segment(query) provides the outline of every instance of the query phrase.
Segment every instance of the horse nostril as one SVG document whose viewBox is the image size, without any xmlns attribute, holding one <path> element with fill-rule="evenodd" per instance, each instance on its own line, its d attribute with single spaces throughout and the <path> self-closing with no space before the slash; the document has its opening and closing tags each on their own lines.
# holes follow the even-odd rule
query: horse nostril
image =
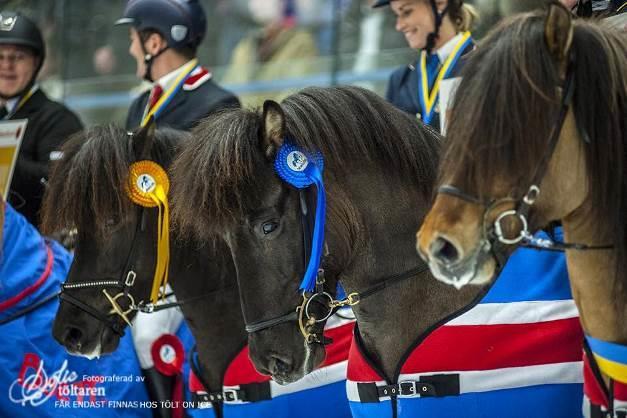
<svg viewBox="0 0 627 418">
<path fill-rule="evenodd" d="M 291 365 L 289 361 L 285 359 L 280 358 L 276 355 L 272 355 L 270 359 L 269 368 L 272 375 L 279 375 L 279 376 L 287 374 L 290 371 Z"/>
<path fill-rule="evenodd" d="M 74 351 L 80 351 L 82 345 L 81 340 L 83 334 L 78 328 L 70 327 L 67 328 L 64 340 L 64 344 L 69 350 Z"/>
<path fill-rule="evenodd" d="M 454 244 L 442 237 L 438 237 L 431 243 L 430 248 L 431 255 L 438 261 L 445 264 L 449 264 L 454 263 L 458 261 L 460 257 L 460 253 L 457 249 Z"/>
</svg>

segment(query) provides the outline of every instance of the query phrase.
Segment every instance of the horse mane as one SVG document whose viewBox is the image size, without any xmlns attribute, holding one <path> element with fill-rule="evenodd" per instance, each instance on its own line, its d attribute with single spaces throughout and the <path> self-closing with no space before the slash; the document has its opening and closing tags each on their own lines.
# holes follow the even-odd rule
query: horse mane
<svg viewBox="0 0 627 418">
<path fill-rule="evenodd" d="M 395 174 L 418 185 L 420 193 L 429 201 L 437 170 L 440 136 L 407 114 L 398 110 L 374 93 L 357 87 L 312 88 L 305 89 L 286 98 L 281 104 L 286 120 L 286 137 L 304 149 L 320 151 L 325 158 L 325 177 L 350 174 L 350 168 L 365 160 L 377 166 L 382 173 Z M 220 232 L 203 230 L 222 227 L 238 221 L 245 209 L 244 197 L 254 193 L 257 168 L 270 165 L 261 148 L 262 114 L 261 110 L 231 109 L 210 116 L 193 130 L 193 139 L 180 153 L 173 165 L 175 217 L 181 228 L 201 234 Z"/>
<path fill-rule="evenodd" d="M 51 173 L 42 208 L 42 228 L 45 233 L 52 233 L 64 229 L 78 228 L 80 234 L 83 229 L 95 233 L 96 237 L 103 238 L 108 223 L 124 220 L 133 214 L 134 205 L 126 195 L 129 166 L 138 159 L 134 150 L 131 138 L 126 131 L 113 125 L 106 125 L 89 128 L 70 137 L 61 149 L 63 157 L 52 165 Z M 170 164 L 179 143 L 189 137 L 188 133 L 167 129 L 155 130 L 155 135 L 151 150 L 151 159 L 167 169 Z"/>
<path fill-rule="evenodd" d="M 528 186 L 532 175 L 546 149 L 560 106 L 561 93 L 556 87 L 561 83 L 557 64 L 547 47 L 543 36 L 547 11 L 536 11 L 508 19 L 497 26 L 472 54 L 462 73 L 463 80 L 457 91 L 455 107 L 460 110 L 451 116 L 440 172 L 440 181 L 451 181 L 443 175 L 453 173 L 457 187 L 483 198 L 490 198 L 491 181 L 503 173 L 513 173 L 512 181 L 521 187 L 512 191 L 514 197 L 521 197 Z M 584 140 L 591 205 L 590 215 L 596 218 L 604 235 L 611 238 L 617 250 L 618 268 L 624 278 L 627 265 L 627 152 L 626 146 L 627 100 L 627 41 L 623 34 L 594 20 L 574 20 L 571 51 L 575 87 L 572 108 L 579 131 Z M 470 164 L 459 164 L 461 154 Z M 627 282 L 621 287 L 627 293 Z"/>
</svg>

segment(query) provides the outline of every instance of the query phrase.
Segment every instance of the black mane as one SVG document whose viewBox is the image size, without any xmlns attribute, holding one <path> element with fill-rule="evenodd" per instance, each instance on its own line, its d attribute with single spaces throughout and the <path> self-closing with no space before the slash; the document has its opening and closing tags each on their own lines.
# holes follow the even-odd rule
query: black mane
<svg viewBox="0 0 627 418">
<path fill-rule="evenodd" d="M 64 229 L 78 228 L 79 232 L 84 229 L 96 232 L 96 236 L 104 237 L 104 230 L 111 221 L 126 219 L 132 212 L 133 204 L 127 196 L 127 178 L 130 165 L 138 159 L 130 137 L 124 129 L 111 125 L 93 127 L 74 135 L 62 146 L 63 157 L 53 164 L 42 210 L 42 228 L 48 234 Z M 188 133 L 165 129 L 156 131 L 151 150 L 151 159 L 157 162 L 167 169 L 176 151 L 178 144 L 189 137 Z"/>
<path fill-rule="evenodd" d="M 287 137 L 302 148 L 321 151 L 325 160 L 325 176 L 346 174 L 346 166 L 355 166 L 355 162 L 366 161 L 378 165 L 382 173 L 394 173 L 416 183 L 428 202 L 430 198 L 438 163 L 439 135 L 391 105 L 374 93 L 355 87 L 337 87 L 333 88 L 308 88 L 285 99 L 281 104 L 286 117 Z M 197 232 L 208 225 L 226 225 L 237 219 L 243 210 L 242 196 L 255 193 L 255 174 L 257 167 L 269 164 L 260 147 L 262 113 L 258 110 L 232 109 L 211 116 L 194 129 L 192 142 L 177 157 L 172 170 L 175 183 L 173 201 L 176 219 L 183 228 Z M 194 202 L 193 207 L 185 202 Z"/>
</svg>

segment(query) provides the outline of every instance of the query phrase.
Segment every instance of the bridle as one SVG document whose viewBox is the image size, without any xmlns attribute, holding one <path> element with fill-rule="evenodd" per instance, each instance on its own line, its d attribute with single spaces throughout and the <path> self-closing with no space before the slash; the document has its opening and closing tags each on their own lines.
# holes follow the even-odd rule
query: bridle
<svg viewBox="0 0 627 418">
<path fill-rule="evenodd" d="M 134 232 L 130 250 L 123 268 L 118 279 L 108 279 L 70 283 L 62 283 L 61 288 L 60 299 L 73 305 L 109 326 L 115 333 L 121 336 L 124 335 L 124 327 L 110 315 L 116 314 L 120 317 L 129 325 L 131 323 L 127 315 L 136 310 L 142 310 L 148 305 L 140 301 L 137 305 L 134 298 L 130 292 L 135 283 L 137 274 L 133 265 L 139 245 L 139 236 L 146 232 L 145 219 L 145 208 L 140 208 L 138 221 Z M 111 304 L 112 308 L 110 312 L 105 313 L 93 307 L 89 304 L 72 295 L 67 291 L 74 291 L 90 289 L 101 289 L 104 296 Z M 111 288 L 120 290 L 112 297 L 106 290 Z M 120 302 L 125 300 L 128 302 L 125 309 L 120 306 Z"/>
<path fill-rule="evenodd" d="M 550 160 L 557 146 L 560 134 L 573 98 L 574 90 L 574 58 L 571 54 L 562 88 L 562 93 L 559 113 L 552 130 L 548 145 L 536 168 L 529 187 L 523 196 L 518 200 L 509 197 L 497 199 L 489 199 L 485 200 L 467 193 L 450 184 L 444 184 L 438 188 L 437 193 L 449 195 L 467 202 L 484 207 L 484 212 L 482 226 L 482 243 L 490 248 L 501 268 L 505 257 L 500 250 L 502 246 L 519 244 L 523 246 L 538 249 L 559 251 L 570 250 L 598 250 L 611 249 L 612 245 L 594 245 L 559 242 L 551 238 L 547 239 L 534 236 L 529 228 L 529 213 L 540 193 L 540 185 L 548 169 Z M 519 234 L 514 237 L 507 237 L 505 233 L 504 220 L 512 219 L 520 225 Z M 515 208 L 502 211 L 491 224 L 488 220 L 489 215 L 498 207 L 505 203 L 514 203 Z"/>
<path fill-rule="evenodd" d="M 327 344 L 331 342 L 323 334 L 323 323 L 342 306 L 332 307 L 333 303 L 338 301 L 332 296 L 335 292 L 330 289 L 325 277 L 325 272 L 324 268 L 319 268 L 314 293 L 303 292 L 303 302 L 293 310 L 283 315 L 245 325 L 246 331 L 250 334 L 264 330 L 287 322 L 297 321 L 302 334 L 308 344 Z M 306 267 L 311 254 L 313 215 L 309 209 L 307 189 L 300 189 L 299 194 L 299 211 L 302 229 L 304 266 Z M 327 312 L 323 315 L 318 317 L 310 311 L 313 303 L 327 307 Z"/>
<path fill-rule="evenodd" d="M 325 277 L 325 272 L 324 268 L 318 268 L 314 292 L 303 292 L 301 304 L 291 311 L 283 315 L 245 325 L 246 331 L 250 334 L 264 330 L 282 324 L 294 321 L 298 322 L 299 329 L 307 344 L 318 344 L 327 345 L 333 341 L 323 335 L 325 322 L 341 308 L 347 306 L 355 306 L 363 300 L 399 282 L 413 277 L 427 270 L 428 266 L 423 263 L 416 268 L 386 278 L 370 288 L 362 292 L 354 292 L 339 300 L 336 299 L 336 293 L 328 288 L 329 284 Z M 310 246 L 312 239 L 312 214 L 308 209 L 306 189 L 300 189 L 299 195 L 300 206 L 299 210 L 303 235 L 304 263 L 306 267 L 310 254 Z M 322 314 L 317 315 L 310 310 L 314 303 L 324 309 Z M 329 255 L 327 248 L 323 258 Z"/>
</svg>

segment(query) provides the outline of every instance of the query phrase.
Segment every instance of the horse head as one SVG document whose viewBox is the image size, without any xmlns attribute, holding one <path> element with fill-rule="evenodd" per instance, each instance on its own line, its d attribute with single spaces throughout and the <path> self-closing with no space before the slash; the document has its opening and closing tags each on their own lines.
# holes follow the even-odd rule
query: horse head
<svg viewBox="0 0 627 418">
<path fill-rule="evenodd" d="M 582 141 L 570 106 L 573 94 L 574 82 L 570 50 L 573 37 L 571 14 L 561 6 L 552 5 L 549 13 L 526 14 L 499 25 L 486 40 L 490 47 L 476 50 L 470 61 L 455 106 L 464 111 L 454 112 L 447 138 L 445 153 L 441 166 L 438 192 L 433 206 L 417 235 L 417 250 L 428 263 L 437 278 L 458 288 L 469 283 L 479 285 L 491 281 L 516 245 L 530 238 L 530 234 L 554 220 L 561 219 L 582 205 L 587 193 Z M 505 83 L 487 83 L 487 77 L 495 77 L 507 78 Z M 500 67 L 478 64 L 482 61 L 500 62 Z M 478 89 L 489 89 L 481 93 L 497 103 L 478 97 Z M 540 46 L 531 51 L 524 46 L 533 42 Z"/>
<path fill-rule="evenodd" d="M 625 186 L 625 118 L 627 103 L 627 88 L 624 75 L 627 70 L 627 42 L 622 34 L 595 21 L 573 20 L 570 13 L 559 4 L 551 4 L 547 10 L 520 15 L 499 24 L 469 60 L 456 96 L 455 110 L 450 122 L 436 200 L 417 236 L 417 250 L 428 263 L 437 278 L 457 287 L 491 281 L 509 253 L 518 245 L 565 251 L 572 291 L 584 329 L 590 336 L 614 344 L 627 343 L 627 330 L 624 325 L 627 234 L 626 230 L 627 190 Z M 532 233 L 554 222 L 563 224 L 564 240 L 540 238 Z M 612 376 L 623 383 L 627 378 L 624 373 Z"/>
<path fill-rule="evenodd" d="M 142 206 L 136 202 L 138 193 L 161 187 L 168 178 L 158 164 L 167 166 L 175 144 L 181 134 L 173 131 L 155 133 L 153 123 L 132 134 L 111 126 L 91 128 L 72 137 L 63 148 L 63 157 L 53 168 L 43 210 L 43 228 L 50 233 L 64 228 L 77 230 L 77 242 L 74 259 L 61 295 L 62 302 L 54 322 L 53 335 L 72 354 L 95 357 L 116 349 L 125 327 L 135 315 L 137 307 L 155 300 L 154 295 L 161 285 L 155 272 L 163 261 L 163 230 L 164 208 L 157 205 Z M 153 165 L 139 169 L 135 163 L 148 161 Z"/>
</svg>

